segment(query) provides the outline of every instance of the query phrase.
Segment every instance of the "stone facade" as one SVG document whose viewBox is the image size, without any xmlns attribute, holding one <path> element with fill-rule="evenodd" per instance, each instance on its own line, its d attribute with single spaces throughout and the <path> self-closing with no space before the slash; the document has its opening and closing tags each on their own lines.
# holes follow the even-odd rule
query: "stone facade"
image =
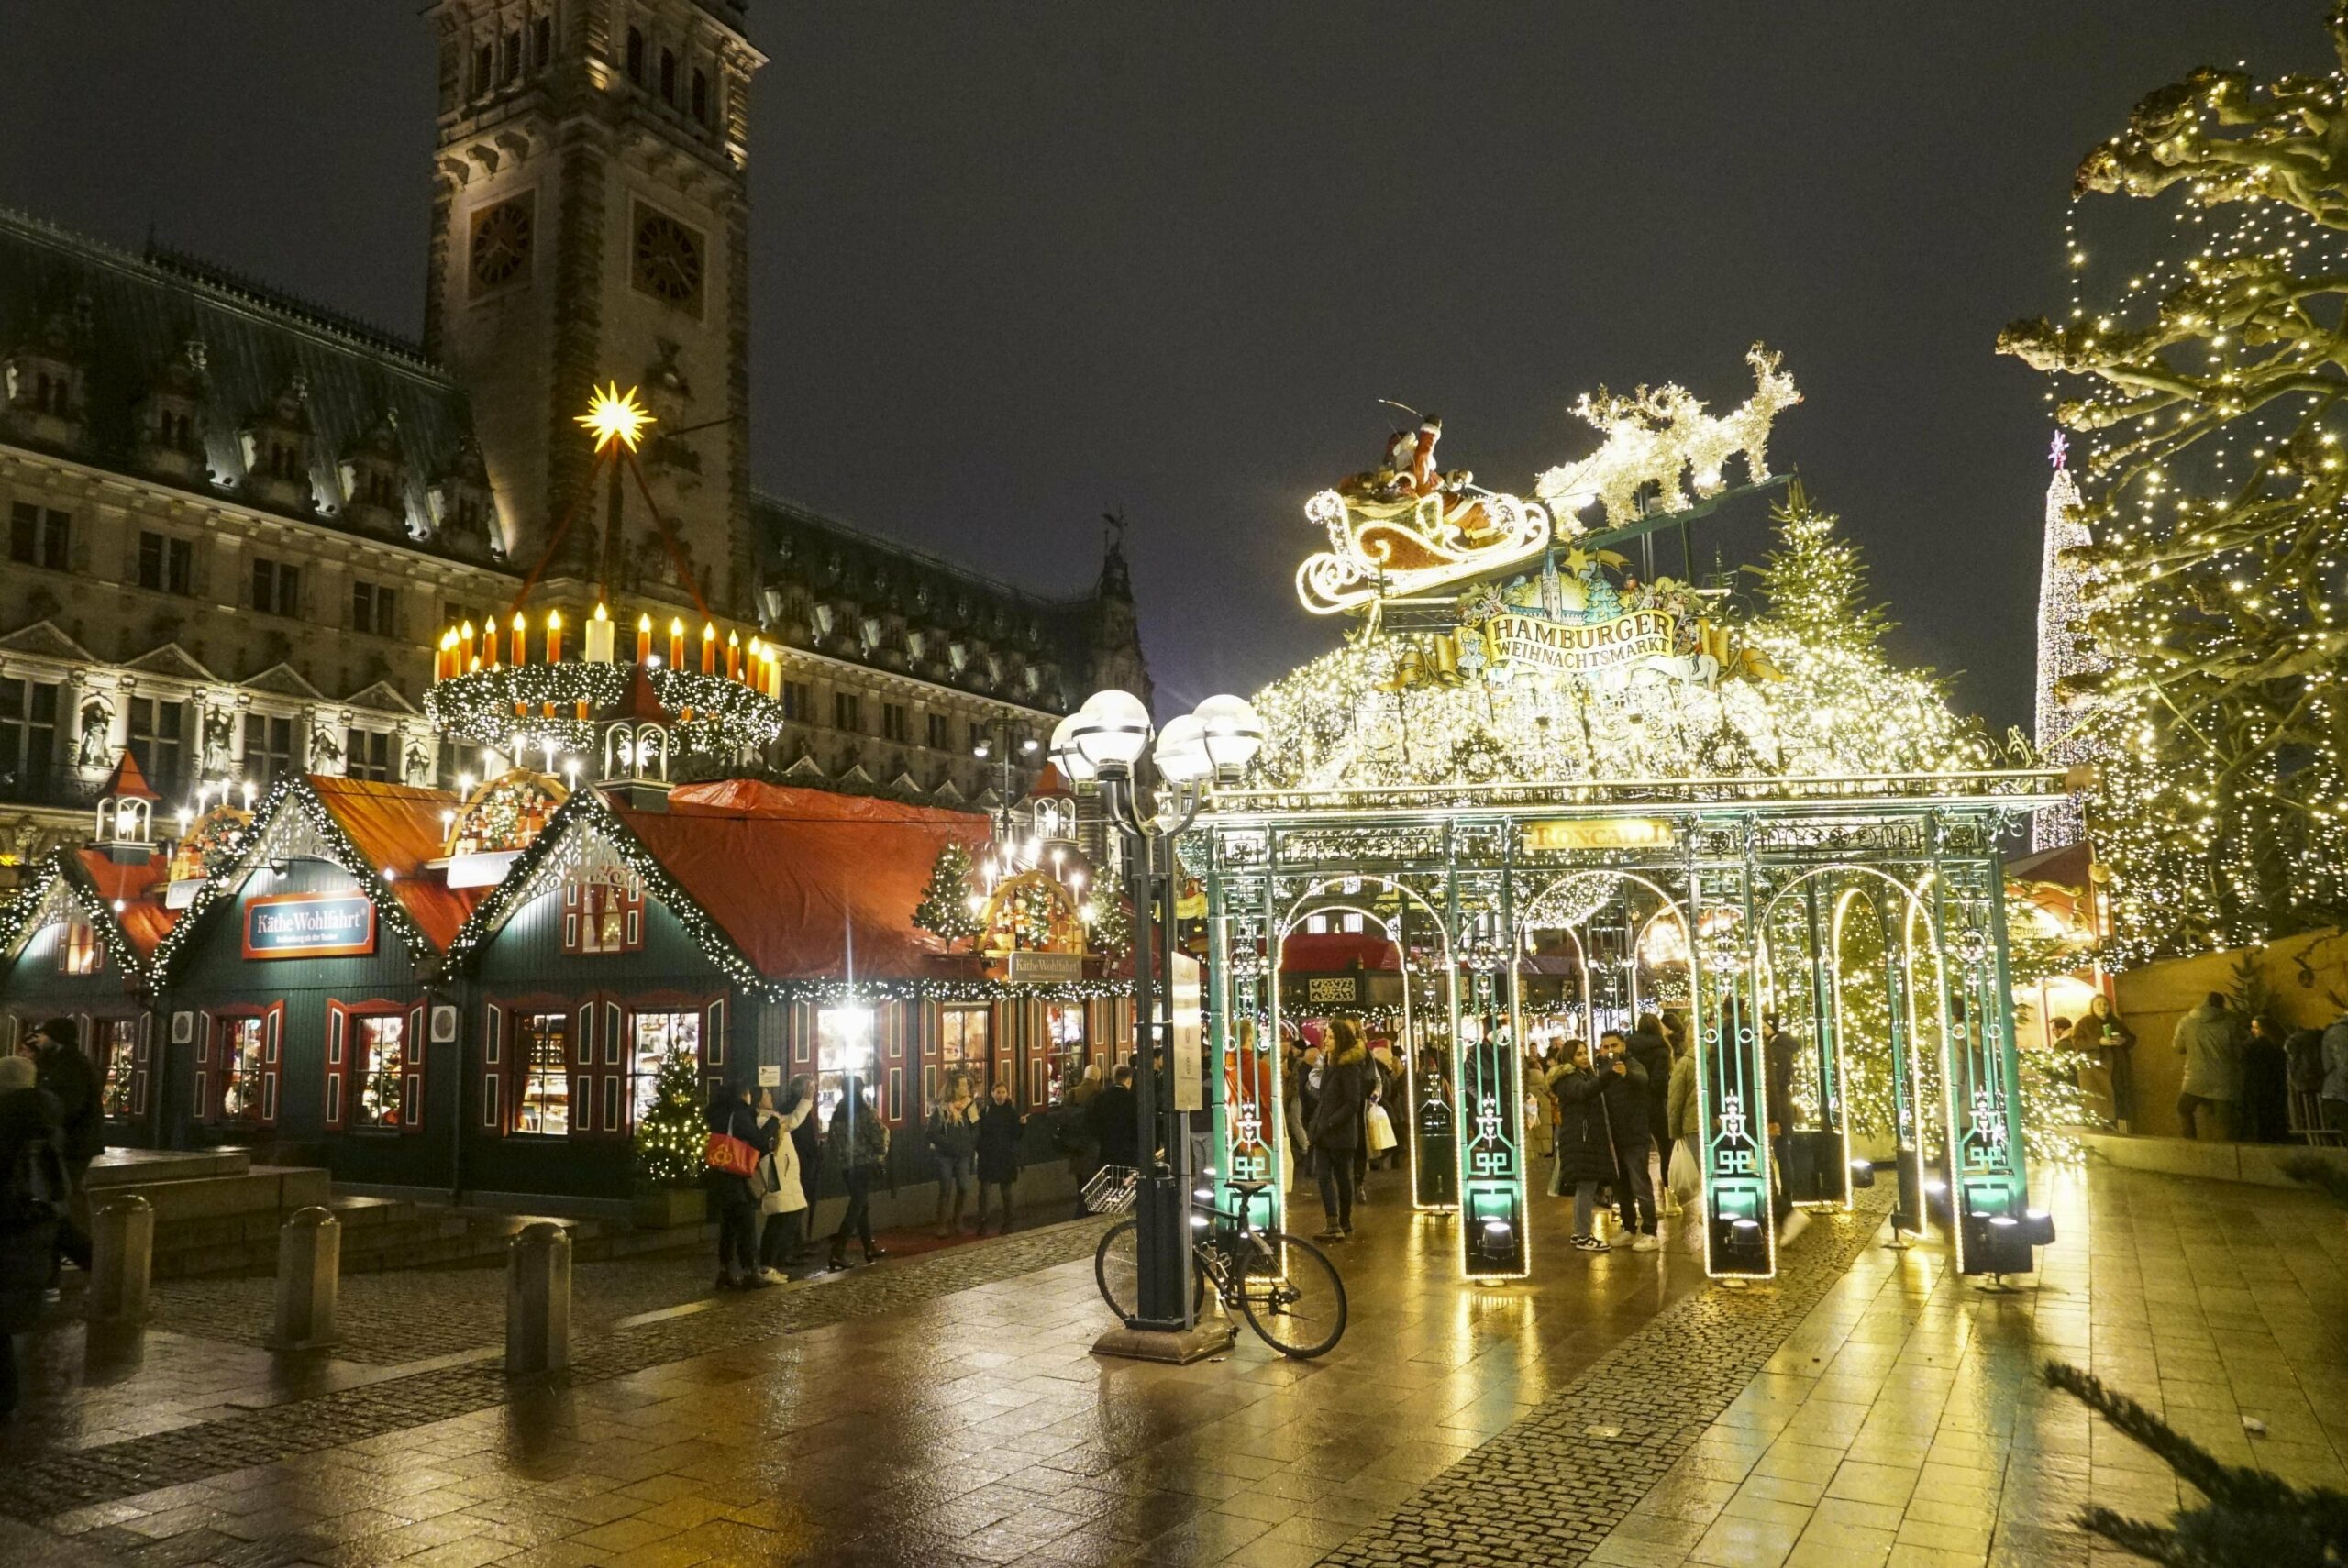
<svg viewBox="0 0 2348 1568">
<path fill-rule="evenodd" d="M 0 878 L 86 829 L 88 803 L 123 747 L 135 751 L 171 813 L 203 788 L 233 791 L 296 769 L 446 785 L 481 761 L 434 735 L 420 709 L 440 627 L 510 610 L 537 564 L 527 602 L 581 613 L 601 596 L 624 625 L 709 609 L 782 644 L 792 723 L 770 763 L 792 781 L 964 805 L 993 804 L 1004 781 L 1024 790 L 1041 756 L 1023 750 L 1097 683 L 1147 690 L 1123 558 L 1113 547 L 1095 593 L 1053 602 L 750 490 L 746 161 L 749 83 L 764 59 L 747 40 L 739 0 L 443 0 L 427 13 L 440 69 L 423 342 L 404 339 L 156 246 L 136 256 L 0 212 L 0 508 L 9 531 L 0 589 Z M 589 489 L 590 446 L 571 422 L 595 383 L 637 384 L 659 420 L 640 456 L 644 480 L 679 547 L 670 550 L 636 484 Z"/>
</svg>

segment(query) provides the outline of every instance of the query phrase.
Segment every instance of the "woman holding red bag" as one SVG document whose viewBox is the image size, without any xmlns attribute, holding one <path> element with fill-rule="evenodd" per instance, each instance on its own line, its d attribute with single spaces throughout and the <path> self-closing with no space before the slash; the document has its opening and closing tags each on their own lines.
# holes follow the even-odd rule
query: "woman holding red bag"
<svg viewBox="0 0 2348 1568">
<path fill-rule="evenodd" d="M 719 1216 L 717 1288 L 767 1288 L 773 1283 L 760 1274 L 758 1262 L 759 1195 L 748 1174 L 737 1174 L 713 1162 L 705 1173 Z M 761 1125 L 752 1103 L 753 1089 L 748 1084 L 721 1086 L 714 1094 L 705 1119 L 713 1145 L 722 1139 L 739 1142 L 752 1152 L 749 1165 L 753 1172 L 778 1135 L 778 1124 Z"/>
</svg>

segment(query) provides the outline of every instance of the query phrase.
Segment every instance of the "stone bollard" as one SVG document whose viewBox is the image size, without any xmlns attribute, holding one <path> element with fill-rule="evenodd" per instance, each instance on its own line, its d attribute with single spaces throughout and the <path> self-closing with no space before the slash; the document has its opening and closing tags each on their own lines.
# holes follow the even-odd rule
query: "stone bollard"
<svg viewBox="0 0 2348 1568">
<path fill-rule="evenodd" d="M 324 1347 L 338 1342 L 336 1317 L 339 1271 L 339 1222 L 328 1209 L 319 1207 L 305 1207 L 289 1215 L 281 1228 L 274 1326 L 269 1343 L 276 1350 L 303 1350 Z"/>
<path fill-rule="evenodd" d="M 154 1222 L 153 1209 L 147 1199 L 133 1192 L 109 1198 L 92 1205 L 93 1269 L 84 1312 L 93 1323 L 141 1323 L 148 1318 Z"/>
<path fill-rule="evenodd" d="M 557 1371 L 568 1367 L 571 1242 L 566 1227 L 539 1220 L 525 1227 L 509 1243 L 507 1271 L 505 1371 L 511 1375 Z"/>
</svg>

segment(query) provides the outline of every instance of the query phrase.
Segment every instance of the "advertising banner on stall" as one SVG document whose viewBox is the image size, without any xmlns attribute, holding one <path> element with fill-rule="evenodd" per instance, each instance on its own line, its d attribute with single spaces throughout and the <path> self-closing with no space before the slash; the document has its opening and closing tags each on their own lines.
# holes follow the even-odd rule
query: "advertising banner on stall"
<svg viewBox="0 0 2348 1568">
<path fill-rule="evenodd" d="M 246 959 L 274 959 L 371 955 L 375 945 L 375 910 L 371 898 L 359 891 L 327 893 L 295 893 L 256 897 L 247 903 L 242 951 Z"/>
</svg>

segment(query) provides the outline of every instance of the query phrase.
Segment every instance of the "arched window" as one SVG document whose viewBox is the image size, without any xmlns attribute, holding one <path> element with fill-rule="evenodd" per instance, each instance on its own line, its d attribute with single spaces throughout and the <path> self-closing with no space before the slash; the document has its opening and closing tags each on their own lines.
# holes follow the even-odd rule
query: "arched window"
<svg viewBox="0 0 2348 1568">
<path fill-rule="evenodd" d="M 678 61 L 673 51 L 665 49 L 660 52 L 659 66 L 659 96 L 665 104 L 674 107 L 677 101 Z"/>
<path fill-rule="evenodd" d="M 626 40 L 626 68 L 627 76 L 632 83 L 641 86 L 645 80 L 646 47 L 642 32 L 632 26 L 627 31 Z"/>
</svg>

